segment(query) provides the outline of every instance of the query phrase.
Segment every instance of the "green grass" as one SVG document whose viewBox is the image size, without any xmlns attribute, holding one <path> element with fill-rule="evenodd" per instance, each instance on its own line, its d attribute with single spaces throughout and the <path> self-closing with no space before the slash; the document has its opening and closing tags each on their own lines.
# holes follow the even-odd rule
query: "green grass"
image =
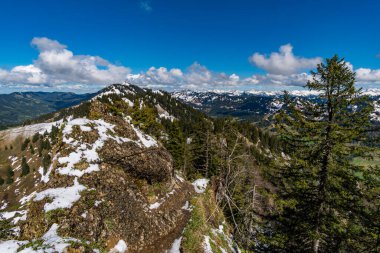
<svg viewBox="0 0 380 253">
<path fill-rule="evenodd" d="M 202 252 L 203 248 L 204 236 L 207 235 L 211 237 L 210 244 L 214 253 L 218 253 L 221 252 L 220 247 L 221 247 L 228 251 L 229 250 L 228 243 L 226 239 L 223 234 L 214 234 L 211 229 L 216 229 L 219 225 L 224 223 L 225 219 L 223 214 L 216 204 L 213 194 L 211 189 L 208 189 L 204 194 L 196 196 L 191 199 L 190 203 L 193 208 L 190 219 L 184 230 L 183 235 L 183 241 L 182 245 L 183 249 L 183 252 Z"/>
<path fill-rule="evenodd" d="M 380 149 L 373 152 L 373 159 L 369 159 L 358 157 L 353 159 L 353 164 L 359 166 L 366 166 L 364 167 L 372 166 L 376 166 L 376 165 L 380 166 Z"/>
</svg>

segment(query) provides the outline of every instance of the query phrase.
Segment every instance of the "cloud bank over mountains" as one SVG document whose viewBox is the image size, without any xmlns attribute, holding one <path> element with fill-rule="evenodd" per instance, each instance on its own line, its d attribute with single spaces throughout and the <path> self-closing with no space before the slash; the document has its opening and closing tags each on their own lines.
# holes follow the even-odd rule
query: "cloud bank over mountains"
<svg viewBox="0 0 380 253">
<path fill-rule="evenodd" d="M 234 73 L 228 74 L 221 72 L 215 72 L 197 62 L 183 70 L 176 68 L 169 69 L 165 67 L 150 67 L 146 72 L 133 73 L 131 68 L 114 64 L 98 56 L 86 55 L 77 55 L 59 42 L 45 37 L 41 38 L 35 37 L 30 44 L 38 50 L 39 54 L 32 64 L 16 66 L 11 69 L 0 69 L 0 88 L 26 88 L 30 89 L 39 88 L 71 90 L 89 90 L 101 87 L 113 83 L 128 81 L 135 84 L 147 87 L 171 90 L 186 89 L 204 90 L 209 89 L 249 89 L 266 86 L 303 86 L 310 77 L 307 73 L 322 61 L 322 57 L 306 58 L 294 55 L 292 44 L 281 45 L 278 52 L 273 52 L 269 55 L 256 52 L 249 57 L 249 62 L 267 73 L 257 74 L 243 78 Z M 357 68 L 356 70 L 358 84 L 380 84 L 380 69 Z"/>
</svg>

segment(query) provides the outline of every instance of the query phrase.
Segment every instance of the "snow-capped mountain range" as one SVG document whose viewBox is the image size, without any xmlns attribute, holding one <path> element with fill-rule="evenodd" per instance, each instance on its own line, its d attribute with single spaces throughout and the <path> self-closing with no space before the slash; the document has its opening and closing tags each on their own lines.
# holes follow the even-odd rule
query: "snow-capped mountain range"
<svg viewBox="0 0 380 253">
<path fill-rule="evenodd" d="M 220 90 L 198 91 L 185 90 L 183 91 L 177 91 L 172 93 L 172 96 L 196 108 L 205 112 L 210 115 L 216 117 L 231 116 L 246 120 L 261 121 L 267 119 L 269 115 L 281 108 L 281 98 L 284 92 L 282 91 L 262 91 L 258 90 L 242 91 L 224 91 Z M 363 95 L 368 95 L 374 102 L 375 111 L 372 116 L 374 121 L 380 121 L 380 89 L 374 88 L 363 90 Z M 289 95 L 296 97 L 300 97 L 314 99 L 318 94 L 318 92 L 306 90 L 289 90 Z"/>
</svg>

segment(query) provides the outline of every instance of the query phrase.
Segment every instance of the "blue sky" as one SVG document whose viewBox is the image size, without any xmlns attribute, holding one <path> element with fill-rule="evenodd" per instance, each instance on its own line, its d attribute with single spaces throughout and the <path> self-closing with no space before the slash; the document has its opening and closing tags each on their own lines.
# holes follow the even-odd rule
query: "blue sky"
<svg viewBox="0 0 380 253">
<path fill-rule="evenodd" d="M 108 0 L 59 0 L 20 1 L 2 0 L 0 11 L 0 20 L 2 27 L 0 38 L 0 93 L 22 90 L 71 90 L 77 92 L 93 91 L 109 83 L 128 80 L 144 86 L 168 89 L 279 89 L 299 87 L 307 80 L 310 69 L 322 59 L 336 53 L 346 58 L 358 75 L 358 83 L 366 87 L 380 87 L 380 21 L 378 17 L 380 2 L 365 0 L 360 1 L 266 0 L 259 1 L 249 0 L 219 1 L 139 0 L 124 1 Z"/>
</svg>

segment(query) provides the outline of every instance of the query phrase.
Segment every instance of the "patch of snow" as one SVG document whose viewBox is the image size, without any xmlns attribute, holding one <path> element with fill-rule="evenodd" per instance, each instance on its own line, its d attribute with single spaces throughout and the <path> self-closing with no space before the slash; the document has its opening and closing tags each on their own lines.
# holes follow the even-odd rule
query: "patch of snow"
<svg viewBox="0 0 380 253">
<path fill-rule="evenodd" d="M 5 219 L 6 220 L 14 217 L 18 211 L 12 211 L 10 212 L 4 212 L 0 213 L 0 217 L 1 219 Z"/>
<path fill-rule="evenodd" d="M 149 209 L 156 209 L 160 207 L 166 200 L 167 199 L 171 196 L 169 195 L 173 195 L 175 191 L 174 188 L 173 190 L 165 195 L 166 196 L 161 199 L 161 200 L 154 203 L 149 206 Z"/>
<path fill-rule="evenodd" d="M 20 253 L 63 253 L 67 247 L 71 245 L 71 242 L 77 242 L 80 240 L 73 238 L 63 238 L 59 236 L 57 232 L 58 228 L 58 224 L 53 224 L 47 232 L 41 237 L 42 245 L 37 245 L 39 246 L 32 245 L 19 251 L 20 247 L 30 242 L 27 241 L 22 241 L 12 240 L 4 241 L 0 242 L 0 252 L 13 253 L 19 252 Z"/>
<path fill-rule="evenodd" d="M 164 95 L 162 91 L 160 90 L 152 90 L 153 93 L 161 95 Z"/>
<path fill-rule="evenodd" d="M 20 202 L 21 205 L 24 205 L 34 197 L 36 193 L 36 191 L 35 191 L 30 194 L 21 198 L 19 202 Z"/>
<path fill-rule="evenodd" d="M 17 162 L 18 158 L 19 157 L 14 156 L 14 157 L 11 156 L 10 160 L 11 158 L 11 166 L 12 166 Z"/>
<path fill-rule="evenodd" d="M 204 253 L 213 253 L 212 248 L 210 242 L 210 237 L 208 236 L 204 236 L 204 237 L 203 245 Z"/>
<path fill-rule="evenodd" d="M 74 180 L 74 185 L 69 187 L 65 187 L 49 189 L 43 191 L 36 194 L 34 200 L 35 201 L 40 201 L 44 199 L 45 198 L 51 198 L 54 200 L 50 203 L 46 203 L 44 207 L 45 212 L 46 212 L 60 208 L 71 208 L 74 203 L 79 200 L 81 196 L 80 192 L 86 189 L 86 187 L 78 183 L 78 181 L 76 177 Z"/>
<path fill-rule="evenodd" d="M 44 168 L 42 167 L 39 168 L 38 171 L 41 175 L 41 182 L 48 183 L 50 179 L 50 175 L 53 169 L 53 165 L 55 161 L 56 161 L 59 154 L 58 152 L 53 158 L 49 167 L 45 175 L 44 172 Z"/>
<path fill-rule="evenodd" d="M 95 207 L 99 206 L 103 201 L 104 200 L 98 201 L 100 200 L 96 200 L 94 204 Z"/>
<path fill-rule="evenodd" d="M 181 177 L 181 176 L 177 174 L 175 175 L 176 177 L 180 182 L 184 182 L 185 181 L 184 178 Z"/>
<path fill-rule="evenodd" d="M 92 98 L 91 101 L 93 101 L 106 95 L 115 94 L 117 95 L 122 94 L 120 90 L 113 86 L 112 85 L 111 89 L 110 89 L 107 91 L 105 91 Z"/>
<path fill-rule="evenodd" d="M 171 115 L 164 109 L 158 104 L 156 106 L 156 110 L 157 108 L 159 118 L 164 118 L 170 120 L 172 122 L 176 119 L 175 117 Z"/>
<path fill-rule="evenodd" d="M 77 149 L 66 157 L 61 157 L 58 159 L 58 163 L 65 166 L 57 169 L 58 173 L 65 175 L 80 177 L 87 173 L 91 173 L 95 171 L 100 171 L 98 163 L 99 159 L 98 150 L 104 146 L 104 142 L 109 139 L 113 139 L 119 143 L 133 141 L 127 138 L 115 137 L 109 133 L 114 133 L 114 129 L 115 125 L 106 122 L 102 120 L 91 120 L 84 118 L 79 118 L 68 121 L 63 131 L 64 136 L 63 141 L 66 143 L 71 145 Z M 86 131 L 96 130 L 99 136 L 98 140 L 95 141 L 95 143 L 82 143 L 80 144 L 68 135 L 72 134 L 73 126 L 85 127 Z M 89 164 L 88 168 L 84 169 L 76 169 L 74 165 L 82 161 Z"/>
<path fill-rule="evenodd" d="M 13 240 L 10 240 L 6 241 L 0 241 L 0 252 L 9 253 L 17 253 L 18 248 L 28 243 L 28 241 L 21 241 Z"/>
<path fill-rule="evenodd" d="M 156 209 L 161 206 L 162 202 L 156 202 L 154 203 L 149 206 L 149 209 Z"/>
<path fill-rule="evenodd" d="M 6 220 L 11 219 L 13 218 L 12 222 L 13 224 L 17 224 L 20 220 L 26 220 L 27 210 L 17 210 L 19 211 L 4 212 L 0 213 L 0 220 Z"/>
<path fill-rule="evenodd" d="M 184 207 L 183 205 L 181 209 L 184 210 L 191 211 L 192 209 L 190 206 L 189 201 L 186 201 L 184 205 Z"/>
<path fill-rule="evenodd" d="M 135 132 L 138 137 L 140 142 L 147 148 L 151 147 L 158 146 L 157 142 L 150 136 L 141 132 L 140 130 L 131 123 L 131 119 L 128 115 L 126 119 L 131 126 Z"/>
<path fill-rule="evenodd" d="M 64 239 L 59 236 L 57 232 L 58 228 L 58 224 L 54 223 L 48 231 L 47 233 L 42 236 L 42 238 L 44 241 L 43 245 L 49 245 L 53 247 L 56 252 L 63 252 L 63 251 L 66 247 L 70 245 L 69 241 L 76 241 L 76 239 L 68 238 L 70 239 Z"/>
<path fill-rule="evenodd" d="M 8 205 L 7 201 L 6 203 L 5 201 L 4 203 L 0 208 L 0 210 L 4 210 Z"/>
<path fill-rule="evenodd" d="M 198 179 L 196 180 L 192 183 L 196 192 L 199 193 L 204 193 L 207 187 L 209 180 L 204 178 L 202 179 Z"/>
<path fill-rule="evenodd" d="M 134 103 L 130 100 L 127 98 L 123 97 L 122 100 L 127 103 L 129 107 L 133 107 L 134 105 Z"/>
<path fill-rule="evenodd" d="M 177 239 L 175 239 L 172 245 L 171 249 L 165 251 L 165 253 L 180 253 L 180 249 L 182 238 L 182 236 Z"/>
<path fill-rule="evenodd" d="M 128 249 L 127 245 L 124 240 L 119 240 L 117 244 L 115 245 L 113 249 L 111 249 L 110 253 L 125 253 Z"/>
</svg>

